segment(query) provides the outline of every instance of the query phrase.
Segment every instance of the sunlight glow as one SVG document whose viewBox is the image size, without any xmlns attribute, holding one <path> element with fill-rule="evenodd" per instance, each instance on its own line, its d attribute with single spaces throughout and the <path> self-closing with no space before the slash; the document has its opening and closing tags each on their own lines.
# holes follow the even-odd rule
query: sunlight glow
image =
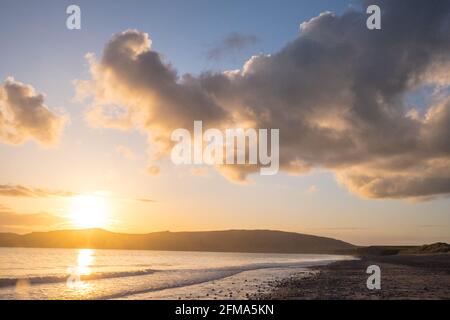
<svg viewBox="0 0 450 320">
<path fill-rule="evenodd" d="M 76 227 L 85 228 L 105 227 L 107 223 L 107 215 L 109 210 L 107 201 L 104 196 L 92 195 L 81 195 L 73 198 L 70 205 L 69 212 L 69 216 L 73 223 Z"/>
</svg>

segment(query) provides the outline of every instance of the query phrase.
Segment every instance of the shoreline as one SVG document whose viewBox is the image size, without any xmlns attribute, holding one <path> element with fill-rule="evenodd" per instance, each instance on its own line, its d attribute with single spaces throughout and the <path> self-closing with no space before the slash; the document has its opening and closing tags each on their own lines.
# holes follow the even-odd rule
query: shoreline
<svg viewBox="0 0 450 320">
<path fill-rule="evenodd" d="M 264 300 L 371 300 L 412 299 L 430 299 L 437 300 L 442 299 L 446 300 L 450 299 L 450 254 L 442 254 L 403 255 L 385 256 L 364 256 L 357 260 L 351 260 L 339 261 L 323 266 L 309 268 L 310 272 L 306 278 L 303 272 L 275 282 L 270 292 L 259 294 L 251 297 L 251 299 Z M 367 278 L 371 275 L 366 273 L 366 268 L 371 265 L 378 265 L 381 270 L 381 290 L 368 290 L 366 285 Z"/>
<path fill-rule="evenodd" d="M 337 261 L 348 261 L 346 260 L 322 260 L 324 261 L 308 262 L 297 265 L 292 265 L 255 268 L 253 269 L 243 269 L 232 274 L 219 278 L 183 286 L 167 288 L 143 293 L 131 294 L 119 299 L 124 299 L 161 300 L 253 300 L 256 295 L 270 292 L 274 288 L 275 284 L 287 278 L 291 278 L 295 275 L 305 277 L 314 272 L 310 269 L 321 267 Z"/>
</svg>

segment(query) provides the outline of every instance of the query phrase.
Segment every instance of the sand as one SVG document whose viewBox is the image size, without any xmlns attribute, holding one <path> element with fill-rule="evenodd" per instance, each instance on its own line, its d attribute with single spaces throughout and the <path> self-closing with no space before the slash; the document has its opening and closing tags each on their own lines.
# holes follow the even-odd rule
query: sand
<svg viewBox="0 0 450 320">
<path fill-rule="evenodd" d="M 270 292 L 252 296 L 252 299 L 329 299 L 337 300 L 362 299 L 450 299 L 450 254 L 435 254 L 431 255 L 404 255 L 363 257 L 359 260 L 336 262 L 326 266 L 314 268 L 306 278 L 304 272 L 276 282 Z M 381 290 L 367 290 L 366 282 L 369 275 L 365 271 L 369 265 L 378 265 L 381 269 Z"/>
</svg>

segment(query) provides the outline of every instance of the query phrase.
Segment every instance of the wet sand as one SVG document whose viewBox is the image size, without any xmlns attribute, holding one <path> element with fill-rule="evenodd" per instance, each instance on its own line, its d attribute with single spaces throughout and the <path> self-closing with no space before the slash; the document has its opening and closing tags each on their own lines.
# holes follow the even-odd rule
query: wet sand
<svg viewBox="0 0 450 320">
<path fill-rule="evenodd" d="M 302 273 L 277 281 L 271 291 L 250 297 L 254 299 L 330 299 L 334 300 L 351 299 L 450 299 L 450 254 L 434 254 L 430 255 L 406 255 L 362 257 L 361 260 L 341 261 L 325 266 L 314 268 L 307 277 Z M 370 275 L 365 272 L 369 265 L 378 265 L 381 269 L 381 290 L 368 290 L 366 284 L 367 279 Z"/>
<path fill-rule="evenodd" d="M 295 274 L 299 276 L 300 273 L 306 275 L 310 273 L 304 268 L 268 268 L 266 269 L 261 269 L 246 271 L 227 277 L 220 279 L 192 285 L 155 291 L 142 294 L 130 295 L 122 299 L 141 300 L 246 300 L 256 295 L 270 292 L 276 283 Z"/>
</svg>

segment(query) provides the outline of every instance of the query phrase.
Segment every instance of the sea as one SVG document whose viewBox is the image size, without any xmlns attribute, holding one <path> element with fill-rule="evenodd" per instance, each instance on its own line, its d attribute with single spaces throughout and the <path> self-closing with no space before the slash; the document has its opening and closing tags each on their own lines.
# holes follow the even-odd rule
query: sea
<svg viewBox="0 0 450 320">
<path fill-rule="evenodd" d="M 123 250 L 20 248 L 0 248 L 0 300 L 17 299 L 142 299 L 247 299 L 271 290 L 278 281 L 290 277 L 307 276 L 315 272 L 313 267 L 330 263 L 334 261 L 355 259 L 351 256 L 312 254 L 283 254 L 235 253 Z"/>
</svg>

